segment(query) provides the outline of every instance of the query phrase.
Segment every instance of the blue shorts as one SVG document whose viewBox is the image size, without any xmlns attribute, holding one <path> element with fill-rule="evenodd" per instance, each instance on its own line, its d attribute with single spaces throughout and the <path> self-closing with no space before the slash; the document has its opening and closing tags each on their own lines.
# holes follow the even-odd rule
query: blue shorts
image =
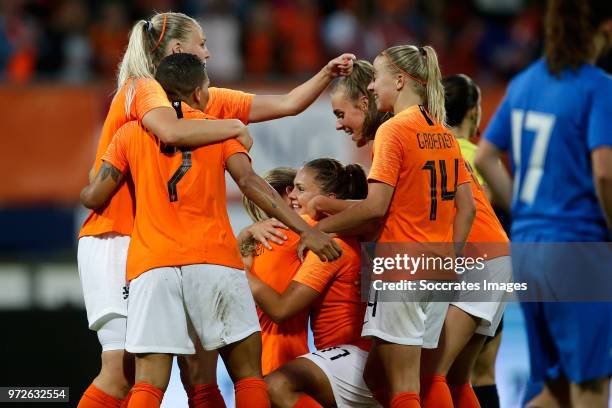
<svg viewBox="0 0 612 408">
<path fill-rule="evenodd" d="M 612 373 L 612 302 L 526 302 L 520 303 L 525 317 L 528 340 L 530 364 L 530 376 L 525 403 L 540 392 L 545 382 L 563 376 L 573 383 L 580 383 L 604 377 L 609 377 Z M 550 259 L 537 250 L 538 246 L 534 244 L 532 252 L 525 250 L 513 255 L 514 278 L 524 278 L 542 282 L 544 279 L 564 280 L 564 276 L 572 271 L 579 275 L 585 272 L 573 269 L 560 271 L 557 259 Z M 580 242 L 589 241 L 584 237 L 567 235 L 561 236 L 543 233 L 523 234 L 513 237 L 513 242 Z"/>
</svg>

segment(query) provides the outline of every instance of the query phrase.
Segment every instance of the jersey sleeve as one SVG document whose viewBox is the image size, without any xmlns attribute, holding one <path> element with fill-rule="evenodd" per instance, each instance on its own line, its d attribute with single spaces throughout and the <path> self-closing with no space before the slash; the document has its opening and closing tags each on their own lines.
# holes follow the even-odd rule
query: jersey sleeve
<svg viewBox="0 0 612 408">
<path fill-rule="evenodd" d="M 612 94 L 612 78 L 606 75 L 605 77 L 602 77 L 593 93 L 591 108 L 589 114 L 587 129 L 587 141 L 589 150 L 593 150 L 602 146 L 612 146 L 612 133 L 608 128 L 610 120 L 612 117 L 612 100 L 610 99 Z"/>
<path fill-rule="evenodd" d="M 335 276 L 341 266 L 343 261 L 343 256 L 334 262 L 322 262 L 311 250 L 306 254 L 306 258 L 294 277 L 292 280 L 305 285 L 320 293 L 322 293 Z"/>
<path fill-rule="evenodd" d="M 138 121 L 142 121 L 142 119 L 150 110 L 161 107 L 172 107 L 165 92 L 159 83 L 153 79 L 146 78 L 137 80 L 135 93 L 132 108 L 134 116 Z"/>
<path fill-rule="evenodd" d="M 508 99 L 508 93 L 506 95 L 486 128 L 484 135 L 484 139 L 497 146 L 500 150 L 507 151 L 510 149 L 511 135 L 511 130 L 510 107 Z"/>
<path fill-rule="evenodd" d="M 242 153 L 246 155 L 250 162 L 252 161 L 250 156 L 244 146 L 235 139 L 229 139 L 222 142 L 222 146 L 223 162 L 224 163 L 233 155 L 238 153 Z"/>
<path fill-rule="evenodd" d="M 254 95 L 240 91 L 233 90 L 222 88 L 217 88 L 211 87 L 209 90 L 209 99 L 206 108 L 206 113 L 220 119 L 238 119 L 248 125 L 248 118 L 250 113 Z"/>
<path fill-rule="evenodd" d="M 128 152 L 131 135 L 132 135 L 135 128 L 134 126 L 138 122 L 131 121 L 119 128 L 115 134 L 105 153 L 102 157 L 102 161 L 106 161 L 123 173 L 126 173 L 129 167 Z"/>
<path fill-rule="evenodd" d="M 372 167 L 367 179 L 378 181 L 395 187 L 397 183 L 403 161 L 402 146 L 399 137 L 392 127 L 383 125 L 377 132 L 374 143 Z"/>
</svg>

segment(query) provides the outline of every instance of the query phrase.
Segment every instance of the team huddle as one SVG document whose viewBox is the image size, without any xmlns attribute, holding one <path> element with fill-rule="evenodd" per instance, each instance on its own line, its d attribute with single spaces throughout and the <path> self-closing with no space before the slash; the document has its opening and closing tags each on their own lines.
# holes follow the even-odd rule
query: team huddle
<svg viewBox="0 0 612 408">
<path fill-rule="evenodd" d="M 504 308 L 502 295 L 477 303 L 469 290 L 457 291 L 452 299 L 433 299 L 430 293 L 386 301 L 373 289 L 364 303 L 361 292 L 362 254 L 359 243 L 442 243 L 452 249 L 454 256 L 462 256 L 466 243 L 496 243 L 481 272 L 488 280 L 503 283 L 513 280 L 509 240 L 489 201 L 497 182 L 474 171 L 476 148 L 469 140 L 480 124 L 480 90 L 467 75 L 442 78 L 434 48 L 401 45 L 385 49 L 370 63 L 346 53 L 330 61 L 319 73 L 284 96 L 258 95 L 208 86 L 206 38 L 198 22 L 181 13 L 161 13 L 135 24 L 119 71 L 118 86 L 103 127 L 89 184 L 81 193 L 82 204 L 92 209 L 79 234 L 78 261 L 90 329 L 96 331 L 102 347 L 102 368 L 79 402 L 79 407 L 160 407 L 170 377 L 173 359 L 177 355 L 189 407 L 226 407 L 216 382 L 217 359 L 220 354 L 235 386 L 235 407 L 493 407 L 497 399 L 474 393 L 472 373 L 487 343 L 498 336 Z M 315 158 L 297 169 L 279 166 L 261 177 L 254 172 L 249 151 L 254 142 L 245 125 L 301 113 L 330 85 L 336 128 L 348 134 L 357 147 L 373 149 L 369 175 L 357 164 L 344 165 L 334 158 Z M 234 237 L 227 212 L 225 172 L 229 173 L 244 195 L 244 209 L 254 222 Z M 315 352 L 308 348 L 308 323 L 314 336 Z M 492 371 L 496 353 L 485 365 Z"/>
</svg>

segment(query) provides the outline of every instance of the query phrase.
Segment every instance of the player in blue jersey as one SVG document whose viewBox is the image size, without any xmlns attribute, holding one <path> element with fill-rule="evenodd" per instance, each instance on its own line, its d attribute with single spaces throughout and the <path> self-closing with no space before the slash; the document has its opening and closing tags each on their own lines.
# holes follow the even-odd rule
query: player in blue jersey
<svg viewBox="0 0 612 408">
<path fill-rule="evenodd" d="M 507 207 L 511 207 L 513 221 L 511 235 L 513 242 L 529 242 L 530 248 L 549 245 L 541 242 L 605 242 L 609 240 L 612 215 L 612 78 L 593 64 L 612 47 L 612 2 L 597 0 L 550 0 L 547 10 L 545 56 L 517 75 L 510 84 L 505 97 L 491 121 L 476 156 L 476 165 L 494 193 Z M 522 304 L 526 320 L 530 355 L 531 377 L 525 401 L 528 407 L 608 407 L 609 381 L 612 371 L 612 303 L 534 302 Z M 552 277 L 553 284 L 596 270 L 601 263 L 611 263 L 612 256 L 584 258 L 579 270 L 566 268 L 556 260 L 533 253 L 523 256 L 522 263 L 514 264 L 515 276 L 538 280 L 542 276 Z M 498 160 L 503 152 L 509 152 L 512 164 L 512 179 Z M 568 249 L 569 256 L 579 256 Z"/>
</svg>

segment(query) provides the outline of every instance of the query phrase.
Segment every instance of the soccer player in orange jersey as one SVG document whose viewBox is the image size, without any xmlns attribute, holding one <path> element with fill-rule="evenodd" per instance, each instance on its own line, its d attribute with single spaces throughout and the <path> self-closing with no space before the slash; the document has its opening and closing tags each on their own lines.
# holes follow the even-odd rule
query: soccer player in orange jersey
<svg viewBox="0 0 612 408">
<path fill-rule="evenodd" d="M 300 237 L 292 231 L 287 231 L 283 224 L 269 217 L 248 198 L 244 196 L 244 208 L 255 223 L 242 230 L 237 239 L 246 269 L 256 276 L 276 291 L 283 292 L 289 285 L 301 265 L 297 250 Z M 261 328 L 262 342 L 262 374 L 266 375 L 288 362 L 308 352 L 308 308 L 280 323 L 276 323 L 258 308 L 258 315 Z M 290 206 L 288 195 L 292 189 L 296 172 L 294 168 L 280 167 L 269 171 L 263 177 Z"/>
<path fill-rule="evenodd" d="M 473 406 L 476 402 L 469 386 L 469 371 L 485 336 L 493 336 L 500 321 L 504 304 L 497 299 L 485 298 L 486 302 L 472 302 L 479 297 L 469 293 L 461 294 L 449 309 L 438 350 L 423 350 L 426 362 L 421 380 L 421 395 L 426 399 L 430 396 L 434 399 L 430 384 L 435 382 L 437 387 L 449 369 L 448 365 L 456 361 L 451 370 L 450 382 L 453 386 L 454 405 L 458 407 Z M 356 61 L 351 75 L 340 79 L 334 85 L 331 99 L 333 111 L 337 119 L 336 128 L 349 134 L 358 147 L 365 145 L 370 141 L 384 117 L 378 116 L 369 109 L 375 102 L 372 93 L 366 89 L 373 75 L 372 65 L 364 61 Z M 510 268 L 507 244 L 508 240 L 492 210 L 477 179 L 473 179 L 472 185 L 477 211 L 468 242 L 488 242 L 483 249 L 489 251 L 489 258 L 492 262 L 487 270 L 478 272 L 490 281 L 505 282 L 510 278 Z M 472 94 L 466 91 L 463 76 L 456 80 L 464 85 L 458 90 L 445 88 L 446 98 L 447 121 L 460 136 L 468 131 L 477 129 L 480 117 L 478 88 L 473 85 Z M 352 204 L 317 195 L 309 203 L 309 214 L 314 217 L 324 214 L 334 214 L 347 208 Z M 469 150 L 466 148 L 461 151 L 469 164 Z M 445 402 L 448 406 L 451 402 L 447 393 Z M 461 349 L 469 339 L 469 344 Z M 463 139 L 457 138 L 460 145 Z"/>
<path fill-rule="evenodd" d="M 270 319 L 280 324 L 310 309 L 311 325 L 317 350 L 287 363 L 266 377 L 272 402 L 277 407 L 331 407 L 378 406 L 364 382 L 362 374 L 370 343 L 360 336 L 365 306 L 360 297 L 360 249 L 356 239 L 337 239 L 343 249 L 343 255 L 334 262 L 323 263 L 310 252 L 286 288 L 278 290 L 264 282 L 254 275 L 249 275 L 250 285 L 257 304 Z M 293 206 L 299 213 L 304 214 L 309 199 L 318 194 L 345 199 L 363 199 L 367 193 L 367 183 L 364 171 L 357 165 L 344 166 L 335 159 L 315 159 L 305 164 L 297 173 L 293 189 L 289 195 Z M 265 270 L 258 273 L 267 275 L 281 273 L 276 270 Z"/>
<path fill-rule="evenodd" d="M 130 122 L 120 129 L 103 158 L 105 163 L 92 184 L 83 190 L 82 203 L 91 208 L 101 207 L 118 188 L 128 168 L 134 181 L 137 206 L 133 236 L 128 253 L 127 268 L 131 291 L 128 313 L 126 349 L 136 355 L 136 381 L 129 407 L 159 406 L 169 379 L 173 354 L 194 354 L 195 333 L 206 350 L 219 349 L 235 382 L 237 407 L 269 406 L 265 385 L 261 378 L 259 325 L 244 273 L 238 269 L 242 266 L 226 211 L 224 170 L 228 170 L 245 194 L 263 209 L 300 234 L 303 241 L 323 260 L 334 260 L 341 252 L 340 246 L 308 225 L 287 206 L 273 189 L 253 172 L 246 150 L 234 140 L 190 150 L 169 148 L 135 122 Z M 174 99 L 179 97 L 194 107 L 186 112 L 187 117 L 208 117 L 195 109 L 204 110 L 208 97 L 208 79 L 202 62 L 192 54 L 177 54 L 168 57 L 160 64 L 156 78 Z"/>
<path fill-rule="evenodd" d="M 130 120 L 137 120 L 166 144 L 178 146 L 199 146 L 235 137 L 249 147 L 252 141 L 244 125 L 248 123 L 269 120 L 299 113 L 312 103 L 336 75 L 350 74 L 353 55 L 345 54 L 331 61 L 311 79 L 284 95 L 254 95 L 227 89 L 211 88 L 207 113 L 217 118 L 228 120 L 208 121 L 199 120 L 179 121 L 163 90 L 154 79 L 156 68 L 162 58 L 173 53 L 188 52 L 196 55 L 205 61 L 210 55 L 203 30 L 195 20 L 181 13 L 157 13 L 149 21 L 141 20 L 133 26 L 127 48 L 119 67 L 117 90 L 104 123 L 91 176 L 101 167 L 101 159 L 117 130 Z M 94 408 L 104 406 L 119 406 L 133 380 L 129 373 L 133 359 L 124 353 L 127 305 L 127 288 L 125 284 L 125 269 L 126 255 L 133 226 L 133 198 L 130 194 L 129 182 L 123 184 L 118 192 L 104 207 L 90 213 L 79 233 L 78 263 L 90 328 L 96 331 L 102 346 L 102 364 L 100 372 L 82 398 L 79 408 Z M 196 374 L 215 371 L 191 367 L 189 375 L 184 375 L 190 403 L 199 398 L 192 386 L 197 384 L 196 391 L 210 389 L 203 384 L 209 384 L 219 401 L 220 397 L 215 377 L 204 378 Z M 216 356 L 199 352 L 198 365 L 216 364 Z M 180 364 L 189 367 L 193 364 Z"/>
<path fill-rule="evenodd" d="M 461 291 L 457 292 L 449 307 L 441 335 L 438 348 L 434 351 L 425 351 L 423 355 L 424 364 L 423 369 L 426 378 L 440 379 L 445 375 L 451 388 L 453 404 L 455 408 L 471 408 L 480 407 L 480 403 L 470 384 L 470 378 L 473 367 L 486 338 L 495 336 L 504 310 L 503 291 L 497 292 Z M 461 147 L 462 153 L 466 161 L 466 165 L 472 176 L 471 185 L 477 212 L 467 239 L 469 246 L 465 252 L 471 258 L 482 257 L 486 258 L 484 270 L 469 270 L 464 273 L 463 280 L 482 283 L 484 278 L 490 282 L 508 283 L 511 279 L 511 266 L 509 240 L 485 194 L 485 192 L 472 168 L 473 159 L 476 146 L 471 144 L 468 139 L 478 128 L 480 120 L 480 91 L 470 78 L 464 75 L 457 75 L 444 79 L 447 122 Z M 423 390 L 421 394 L 427 396 L 427 390 Z"/>
<path fill-rule="evenodd" d="M 379 111 L 393 113 L 394 117 L 383 123 L 376 132 L 372 167 L 369 177 L 369 191 L 366 199 L 335 215 L 323 219 L 317 226 L 323 231 L 341 232 L 358 228 L 367 221 L 382 220 L 382 230 L 376 242 L 453 242 L 459 252 L 470 231 L 475 209 L 469 182 L 470 176 L 463 162 L 459 148 L 449 131 L 442 125 L 445 121 L 444 96 L 436 53 L 431 47 L 406 46 L 389 47 L 374 60 L 374 79 L 370 86 Z M 436 348 L 448 304 L 443 302 L 370 302 L 362 334 L 373 337 L 374 341 L 365 371 L 366 382 L 384 405 L 389 403 L 382 388 L 387 388 L 391 407 L 420 407 L 419 366 L 421 347 Z M 424 143 L 424 134 L 434 134 L 443 139 L 443 143 Z M 432 176 L 446 171 L 447 186 L 442 184 L 443 177 Z M 390 316 L 404 316 L 400 319 L 394 319 Z"/>
</svg>

